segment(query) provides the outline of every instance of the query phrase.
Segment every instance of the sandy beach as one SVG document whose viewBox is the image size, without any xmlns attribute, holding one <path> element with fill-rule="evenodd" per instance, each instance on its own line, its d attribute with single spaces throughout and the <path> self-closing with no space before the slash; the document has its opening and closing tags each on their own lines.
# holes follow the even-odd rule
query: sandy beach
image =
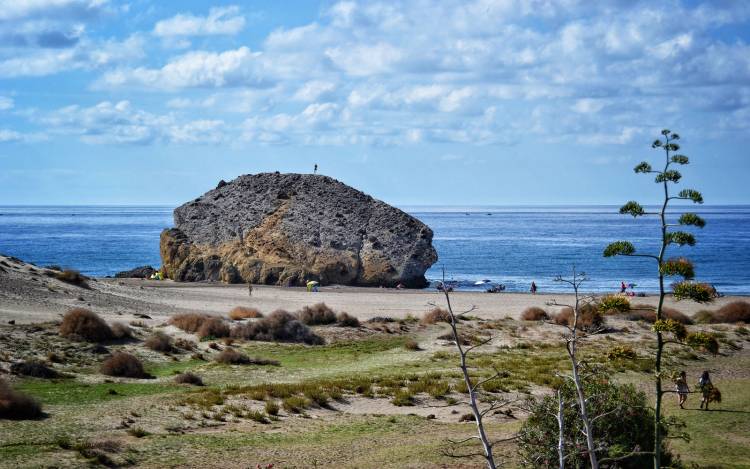
<svg viewBox="0 0 750 469">
<path fill-rule="evenodd" d="M 254 286 L 252 296 L 248 295 L 247 286 L 216 283 L 178 283 L 167 280 L 163 281 L 132 279 L 91 279 L 89 290 L 70 285 L 44 275 L 44 270 L 29 264 L 12 262 L 3 257 L 8 272 L 0 278 L 0 317 L 4 322 L 31 323 L 57 319 L 71 307 L 85 306 L 108 318 L 132 319 L 145 314 L 156 320 L 162 320 L 171 315 L 181 312 L 199 312 L 220 315 L 225 314 L 234 306 L 253 306 L 266 313 L 278 309 L 296 311 L 307 305 L 323 302 L 335 310 L 347 312 L 363 320 L 378 316 L 401 318 L 410 315 L 419 316 L 436 305 L 443 306 L 446 301 L 442 293 L 432 290 L 405 290 L 335 286 L 322 287 L 319 292 L 312 293 L 298 287 Z M 553 311 L 558 307 L 547 305 L 552 302 L 568 304 L 575 300 L 571 294 L 552 294 L 453 292 L 450 297 L 455 308 L 462 311 L 474 307 L 473 315 L 484 319 L 518 318 L 523 310 L 530 306 L 546 307 Z M 691 315 L 701 309 L 714 309 L 741 297 L 726 296 L 718 299 L 708 306 L 686 301 L 676 302 L 670 296 L 666 301 L 666 305 Z M 632 299 L 633 303 L 655 305 L 659 297 L 652 295 Z"/>
</svg>

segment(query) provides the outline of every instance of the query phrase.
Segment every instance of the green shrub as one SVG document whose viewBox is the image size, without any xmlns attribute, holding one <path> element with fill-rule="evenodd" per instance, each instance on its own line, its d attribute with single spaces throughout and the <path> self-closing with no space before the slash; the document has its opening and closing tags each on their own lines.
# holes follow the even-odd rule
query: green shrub
<svg viewBox="0 0 750 469">
<path fill-rule="evenodd" d="M 626 345 L 616 346 L 612 348 L 608 351 L 607 356 L 608 360 L 631 360 L 637 358 L 637 353 L 630 346 Z"/>
<path fill-rule="evenodd" d="M 608 314 L 627 312 L 631 309 L 630 302 L 626 297 L 618 295 L 608 295 L 600 298 L 598 305 L 598 309 L 601 313 Z"/>
<path fill-rule="evenodd" d="M 298 396 L 290 396 L 282 400 L 282 406 L 285 411 L 292 413 L 299 413 L 303 410 L 309 407 L 310 403 L 306 398 Z"/>
<path fill-rule="evenodd" d="M 269 399 L 265 403 L 265 410 L 267 414 L 273 416 L 277 416 L 279 412 L 280 409 L 278 404 L 274 401 Z"/>
<path fill-rule="evenodd" d="M 392 404 L 398 406 L 414 406 L 414 401 L 413 397 L 408 391 L 398 390 L 394 395 L 391 401 Z"/>
<path fill-rule="evenodd" d="M 606 418 L 597 419 L 594 427 L 597 444 L 603 448 L 598 458 L 618 458 L 634 451 L 648 452 L 653 450 L 654 438 L 653 413 L 645 393 L 638 391 L 631 385 L 616 385 L 600 376 L 583 382 L 585 395 L 589 396 L 588 409 L 590 417 L 607 414 Z M 558 395 L 549 395 L 529 402 L 530 414 L 518 434 L 518 450 L 523 467 L 534 468 L 557 467 L 558 455 L 558 423 L 556 417 L 558 410 Z M 576 387 L 568 380 L 564 380 L 560 388 L 565 403 L 569 404 L 564 407 L 566 467 L 588 467 L 587 447 L 576 399 Z M 651 455 L 637 454 L 618 461 L 617 468 L 639 468 L 651 466 Z M 662 463 L 665 467 L 670 466 L 674 459 L 665 446 L 662 450 Z M 665 425 L 662 431 L 666 438 L 668 429 Z"/>
<path fill-rule="evenodd" d="M 716 294 L 715 288 L 708 284 L 689 281 L 683 281 L 674 284 L 673 287 L 674 298 L 678 300 L 689 299 L 699 303 L 710 303 Z"/>
</svg>

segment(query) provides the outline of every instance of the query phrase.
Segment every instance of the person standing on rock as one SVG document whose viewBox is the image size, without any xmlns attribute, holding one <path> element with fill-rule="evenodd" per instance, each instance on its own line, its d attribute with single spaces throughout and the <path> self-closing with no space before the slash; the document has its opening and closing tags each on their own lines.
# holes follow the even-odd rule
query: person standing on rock
<svg viewBox="0 0 750 469">
<path fill-rule="evenodd" d="M 314 174 L 317 174 L 318 166 L 316 163 L 314 166 Z"/>
</svg>

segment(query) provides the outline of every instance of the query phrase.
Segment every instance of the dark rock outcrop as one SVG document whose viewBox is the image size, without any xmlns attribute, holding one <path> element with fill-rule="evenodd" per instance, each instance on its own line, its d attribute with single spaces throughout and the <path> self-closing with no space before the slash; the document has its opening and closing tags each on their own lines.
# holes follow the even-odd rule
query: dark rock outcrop
<svg viewBox="0 0 750 469">
<path fill-rule="evenodd" d="M 391 286 L 401 283 L 409 287 L 421 287 L 427 285 L 423 273 L 438 259 L 432 244 L 433 233 L 430 228 L 404 212 L 329 177 L 317 175 L 265 173 L 241 176 L 176 209 L 173 213 L 176 227 L 162 232 L 160 247 L 163 267 L 168 277 L 181 281 L 219 280 L 230 283 L 250 282 L 264 284 L 301 285 L 310 278 L 328 284 Z"/>
<path fill-rule="evenodd" d="M 126 271 L 119 272 L 115 274 L 115 278 L 150 278 L 157 270 L 150 266 L 142 266 Z"/>
</svg>

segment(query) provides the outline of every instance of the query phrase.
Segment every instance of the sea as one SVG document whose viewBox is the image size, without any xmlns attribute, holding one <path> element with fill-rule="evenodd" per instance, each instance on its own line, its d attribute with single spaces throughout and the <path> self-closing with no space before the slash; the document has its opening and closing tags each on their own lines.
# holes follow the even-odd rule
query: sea
<svg viewBox="0 0 750 469">
<path fill-rule="evenodd" d="M 534 281 L 540 292 L 563 292 L 567 287 L 554 280 L 558 275 L 569 276 L 573 268 L 585 272 L 588 279 L 583 288 L 590 292 L 618 291 L 621 281 L 633 286 L 633 291 L 647 293 L 657 290 L 657 270 L 653 260 L 642 258 L 604 258 L 601 254 L 609 242 L 628 239 L 642 253 L 658 253 L 659 236 L 658 220 L 645 217 L 636 219 L 618 213 L 617 206 L 410 206 L 402 208 L 432 228 L 439 259 L 425 274 L 433 283 L 445 277 L 459 290 L 485 290 L 489 285 L 501 284 L 509 292 L 526 292 Z M 159 235 L 162 230 L 173 225 L 171 206 L 0 206 L 0 252 L 43 266 L 52 265 L 76 269 L 89 276 L 107 276 L 141 265 L 160 266 Z M 674 207 L 669 217 L 673 222 L 682 211 L 694 211 L 707 220 L 704 229 L 690 229 L 698 238 L 694 247 L 669 247 L 668 257 L 688 256 L 695 264 L 697 279 L 714 285 L 723 294 L 750 295 L 750 205 Z"/>
</svg>

